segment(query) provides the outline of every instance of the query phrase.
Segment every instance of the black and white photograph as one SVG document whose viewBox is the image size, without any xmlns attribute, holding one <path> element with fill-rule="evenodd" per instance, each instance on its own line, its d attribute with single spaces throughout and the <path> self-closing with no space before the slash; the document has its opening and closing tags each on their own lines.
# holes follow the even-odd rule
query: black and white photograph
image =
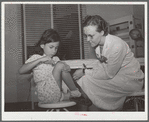
<svg viewBox="0 0 149 122">
<path fill-rule="evenodd" d="M 14 120 L 18 121 L 25 120 L 46 120 L 50 121 L 57 120 L 147 120 L 148 116 L 148 57 L 148 16 L 147 12 L 148 8 L 148 3 L 144 1 L 112 2 L 85 2 L 81 1 L 53 2 L 40 1 L 28 2 L 17 2 L 19 1 L 9 2 L 1 2 L 1 56 L 2 60 L 1 64 L 2 98 L 1 104 L 2 116 L 2 120 L 9 121 Z"/>
</svg>

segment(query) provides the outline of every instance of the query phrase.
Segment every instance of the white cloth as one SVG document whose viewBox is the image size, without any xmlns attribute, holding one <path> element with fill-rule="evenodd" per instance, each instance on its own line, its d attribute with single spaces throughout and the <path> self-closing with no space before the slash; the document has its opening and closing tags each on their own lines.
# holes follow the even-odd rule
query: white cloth
<svg viewBox="0 0 149 122">
<path fill-rule="evenodd" d="M 134 58 L 134 54 L 131 51 L 127 43 L 118 37 L 108 34 L 106 37 L 105 42 L 102 53 L 102 57 L 103 56 L 107 58 L 107 63 L 103 63 L 97 62 L 96 66 L 92 69 L 88 70 L 89 69 L 85 70 L 85 76 L 79 79 L 78 83 L 91 100 L 93 104 L 102 109 L 110 110 L 114 110 L 119 108 L 122 106 L 127 95 L 133 92 L 141 89 L 143 85 L 143 81 L 144 75 L 142 71 L 140 69 L 140 65 L 138 61 Z M 98 57 L 100 57 L 100 47 L 97 47 L 95 51 Z"/>
</svg>

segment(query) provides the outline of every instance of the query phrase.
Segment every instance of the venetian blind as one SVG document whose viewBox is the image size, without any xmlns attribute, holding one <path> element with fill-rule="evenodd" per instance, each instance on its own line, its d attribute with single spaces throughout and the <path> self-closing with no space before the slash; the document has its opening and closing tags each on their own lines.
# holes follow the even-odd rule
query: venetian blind
<svg viewBox="0 0 149 122">
<path fill-rule="evenodd" d="M 87 59 L 91 59 L 89 58 L 93 59 L 91 58 L 96 58 L 95 52 L 93 48 L 91 46 L 89 42 L 87 42 L 86 38 L 83 36 L 82 37 L 83 43 L 83 48 L 81 49 L 84 49 L 84 58 Z M 84 19 L 87 15 L 86 9 L 86 5 L 84 4 L 82 4 L 81 7 L 82 19 L 82 23 Z M 82 35 L 83 35 L 85 35 L 83 33 L 83 29 L 82 31 Z M 82 26 L 82 28 L 83 28 L 83 27 Z"/>
<path fill-rule="evenodd" d="M 84 58 L 87 59 L 89 58 L 89 54 L 88 56 L 89 50 L 89 44 L 86 39 L 86 38 L 83 37 L 85 36 L 82 36 L 83 40 L 83 44 L 84 52 Z M 82 22 L 83 20 L 86 16 L 87 15 L 86 12 L 86 5 L 81 5 L 82 10 L 81 14 L 82 12 Z M 83 31 L 82 30 L 82 35 L 83 35 Z"/>
<path fill-rule="evenodd" d="M 53 5 L 53 17 L 54 29 L 57 30 L 60 35 L 62 41 L 62 45 L 59 51 L 59 57 L 62 59 L 68 59 L 66 60 L 75 59 L 80 59 L 80 44 L 79 33 L 79 29 L 78 6 L 77 4 L 57 4 Z"/>
<path fill-rule="evenodd" d="M 34 50 L 34 45 L 37 43 L 41 36 L 43 32 L 47 29 L 51 28 L 51 5 L 49 4 L 25 4 L 24 7 L 24 32 L 25 40 L 24 40 L 26 44 L 25 46 L 27 47 L 26 52 L 28 56 L 26 57 L 27 59 L 29 55 L 33 54 Z"/>
<path fill-rule="evenodd" d="M 82 37 L 83 42 L 82 40 L 83 44 L 84 45 L 82 45 L 84 50 L 83 53 L 84 51 L 83 55 L 84 53 L 84 58 L 87 59 L 88 57 L 89 45 L 86 39 L 87 38 L 83 38 L 85 37 L 83 36 Z M 86 13 L 86 5 L 81 5 L 82 21 L 83 23 L 83 20 L 87 14 Z M 83 34 L 84 36 L 83 31 L 83 26 L 82 28 L 82 36 Z"/>
</svg>

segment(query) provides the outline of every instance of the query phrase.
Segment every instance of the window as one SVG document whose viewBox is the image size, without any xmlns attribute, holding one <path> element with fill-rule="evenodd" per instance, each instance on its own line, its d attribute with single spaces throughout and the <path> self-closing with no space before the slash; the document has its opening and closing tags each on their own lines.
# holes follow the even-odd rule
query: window
<svg viewBox="0 0 149 122">
<path fill-rule="evenodd" d="M 62 45 L 59 50 L 58 56 L 63 60 L 78 59 L 84 58 L 84 56 L 83 52 L 84 48 L 82 40 L 82 30 L 81 26 L 82 14 L 82 10 L 78 4 L 53 4 L 55 5 L 47 4 L 25 4 L 23 5 L 23 9 L 24 15 L 23 13 L 24 21 L 24 34 L 25 58 L 26 56 L 25 61 L 30 55 L 34 54 L 35 43 L 36 44 L 40 38 L 42 34 L 46 29 L 53 28 L 59 32 L 62 41 Z"/>
<path fill-rule="evenodd" d="M 61 4 L 59 5 L 53 5 L 53 15 L 54 29 L 56 29 L 60 35 L 62 42 L 62 46 L 60 50 L 60 55 L 61 59 L 80 59 L 80 47 L 79 30 L 79 21 L 78 15 L 79 17 L 78 10 L 78 5 L 72 4 L 71 6 L 70 4 L 66 5 Z"/>
<path fill-rule="evenodd" d="M 34 47 L 36 43 L 37 43 L 41 36 L 43 32 L 47 29 L 51 28 L 51 5 L 47 4 L 25 4 L 23 5 L 24 15 L 24 38 L 26 50 L 25 49 L 26 57 L 25 61 L 28 57 L 29 58 L 30 55 L 34 54 Z"/>
</svg>

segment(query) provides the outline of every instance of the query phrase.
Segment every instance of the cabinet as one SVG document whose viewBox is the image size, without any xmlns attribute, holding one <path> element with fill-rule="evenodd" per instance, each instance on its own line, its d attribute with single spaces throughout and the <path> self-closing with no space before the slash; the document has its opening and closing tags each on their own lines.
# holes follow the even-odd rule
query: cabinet
<svg viewBox="0 0 149 122">
<path fill-rule="evenodd" d="M 140 28 L 142 33 L 142 23 L 141 19 L 137 19 L 132 16 L 134 15 L 130 15 L 128 16 L 122 17 L 117 19 L 108 21 L 109 25 L 109 33 L 113 35 L 115 35 L 121 38 L 125 41 L 127 42 L 135 56 L 135 58 L 137 54 L 136 51 L 137 51 L 136 44 L 135 40 L 132 40 L 130 36 L 129 35 L 130 30 L 134 29 L 135 28 L 139 25 L 139 30 Z"/>
</svg>

